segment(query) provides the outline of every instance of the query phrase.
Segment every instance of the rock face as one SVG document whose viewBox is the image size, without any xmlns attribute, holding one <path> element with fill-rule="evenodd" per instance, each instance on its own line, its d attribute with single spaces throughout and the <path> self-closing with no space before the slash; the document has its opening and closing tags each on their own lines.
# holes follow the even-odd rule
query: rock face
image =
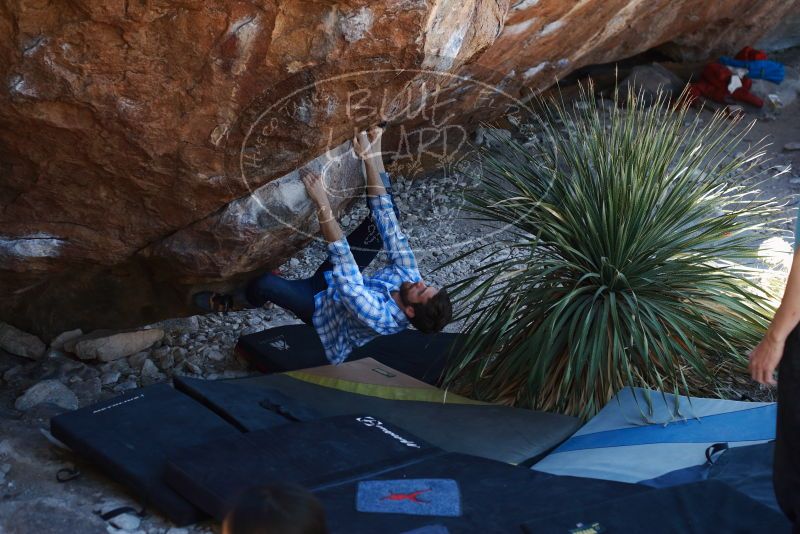
<svg viewBox="0 0 800 534">
<path fill-rule="evenodd" d="M 438 72 L 474 77 L 495 89 L 454 91 L 438 111 L 454 122 L 469 123 L 503 112 L 506 99 L 521 96 L 524 87 L 542 88 L 579 67 L 626 57 L 659 45 L 679 57 L 709 56 L 754 42 L 800 0 L 722 0 L 718 2 L 586 0 L 409 0 L 316 2 L 284 0 L 202 2 L 198 0 L 152 3 L 78 1 L 58 4 L 9 1 L 0 7 L 0 119 L 0 299 L 0 318 L 48 338 L 70 328 L 127 327 L 189 313 L 187 296 L 197 284 L 234 283 L 250 274 L 272 268 L 309 240 L 317 227 L 295 170 L 304 165 L 324 169 L 338 209 L 348 206 L 361 180 L 347 141 L 354 131 L 389 115 L 397 125 L 420 124 L 420 114 L 403 114 L 402 110 L 437 108 L 437 101 L 422 96 Z M 429 114 L 426 128 L 448 129 Z"/>
</svg>

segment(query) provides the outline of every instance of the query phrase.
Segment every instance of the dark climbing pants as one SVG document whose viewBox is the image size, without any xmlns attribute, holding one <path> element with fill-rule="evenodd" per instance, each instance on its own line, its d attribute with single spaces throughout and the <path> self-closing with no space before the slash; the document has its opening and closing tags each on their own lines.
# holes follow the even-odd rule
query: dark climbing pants
<svg viewBox="0 0 800 534">
<path fill-rule="evenodd" d="M 315 307 L 314 296 L 328 287 L 323 273 L 332 270 L 333 266 L 329 260 L 325 260 L 311 277 L 298 280 L 289 280 L 271 273 L 266 273 L 251 280 L 245 289 L 247 299 L 252 306 L 261 307 L 268 301 L 292 312 L 305 323 L 311 325 Z M 361 223 L 346 237 L 355 261 L 362 272 L 367 267 L 383 247 L 382 239 L 370 212 Z M 395 214 L 399 220 L 400 215 L 393 197 L 391 187 L 385 187 L 391 198 Z M 382 176 L 385 186 L 388 186 L 388 177 Z"/>
<path fill-rule="evenodd" d="M 790 335 L 786 343 L 784 354 L 779 365 L 778 382 L 777 426 L 773 475 L 776 497 L 781 508 L 794 524 L 794 532 L 800 532 L 800 327 L 797 327 Z"/>
</svg>

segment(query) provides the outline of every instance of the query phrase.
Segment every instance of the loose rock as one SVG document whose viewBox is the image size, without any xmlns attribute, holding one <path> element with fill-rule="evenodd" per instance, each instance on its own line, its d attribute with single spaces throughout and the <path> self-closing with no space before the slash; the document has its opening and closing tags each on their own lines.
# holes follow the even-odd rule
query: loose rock
<svg viewBox="0 0 800 534">
<path fill-rule="evenodd" d="M 161 374 L 155 364 L 150 359 L 146 359 L 142 366 L 141 375 L 142 385 L 150 385 L 164 380 L 165 376 Z"/>
<path fill-rule="evenodd" d="M 34 360 L 38 360 L 44 355 L 46 348 L 45 344 L 36 336 L 22 331 L 13 326 L 6 323 L 0 322 L 0 348 L 12 354 Z"/>
<path fill-rule="evenodd" d="M 78 399 L 74 392 L 68 388 L 58 380 L 45 380 L 31 387 L 21 396 L 15 401 L 15 409 L 22 411 L 27 411 L 39 404 L 44 403 L 50 403 L 66 409 L 73 410 L 77 409 L 79 405 Z"/>
<path fill-rule="evenodd" d="M 50 343 L 50 347 L 53 349 L 63 350 L 65 343 L 85 335 L 81 329 L 76 329 L 64 332 L 55 337 Z"/>
<path fill-rule="evenodd" d="M 212 349 L 212 350 L 207 351 L 206 356 L 209 359 L 215 361 L 222 361 L 225 359 L 225 355 L 220 352 L 220 351 Z"/>
<path fill-rule="evenodd" d="M 149 357 L 149 353 L 145 352 L 140 352 L 128 358 L 127 361 L 131 369 L 139 371 L 141 370 L 144 363 Z"/>
<path fill-rule="evenodd" d="M 130 531 L 136 530 L 140 526 L 141 520 L 136 516 L 132 514 L 128 513 L 124 513 L 111 519 L 109 522 L 114 526 L 120 529 Z"/>
<path fill-rule="evenodd" d="M 86 380 L 80 380 L 69 385 L 69 387 L 75 394 L 78 399 L 79 405 L 81 407 L 91 404 L 97 401 L 102 389 L 102 383 L 100 377 L 96 377 Z"/>
<path fill-rule="evenodd" d="M 138 383 L 133 379 L 129 379 L 113 387 L 113 391 L 118 392 L 122 392 L 138 388 Z"/>
<path fill-rule="evenodd" d="M 121 373 L 118 371 L 109 371 L 101 376 L 100 380 L 102 385 L 111 385 L 117 383 L 121 377 Z"/>
<path fill-rule="evenodd" d="M 75 345 L 75 354 L 82 360 L 95 359 L 107 362 L 117 360 L 134 354 L 150 347 L 164 337 L 164 331 L 160 329 L 147 329 L 135 331 L 122 332 L 108 336 L 78 341 Z"/>
</svg>

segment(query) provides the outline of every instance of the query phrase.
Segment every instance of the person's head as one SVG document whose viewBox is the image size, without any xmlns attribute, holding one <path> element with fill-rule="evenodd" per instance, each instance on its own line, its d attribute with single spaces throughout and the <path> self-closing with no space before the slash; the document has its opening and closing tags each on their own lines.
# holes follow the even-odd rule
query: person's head
<svg viewBox="0 0 800 534">
<path fill-rule="evenodd" d="M 323 507 L 313 494 L 298 485 L 281 484 L 253 488 L 246 491 L 236 500 L 234 506 L 225 518 L 222 527 L 222 534 L 327 534 Z"/>
<path fill-rule="evenodd" d="M 402 282 L 399 292 L 402 308 L 412 325 L 417 329 L 425 333 L 440 332 L 452 319 L 452 305 L 447 291 L 426 285 L 422 280 L 417 282 Z"/>
</svg>

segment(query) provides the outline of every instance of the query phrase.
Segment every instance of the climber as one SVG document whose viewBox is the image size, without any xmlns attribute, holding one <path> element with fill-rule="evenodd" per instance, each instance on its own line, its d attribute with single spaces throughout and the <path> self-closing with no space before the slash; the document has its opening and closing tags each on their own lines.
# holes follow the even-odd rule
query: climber
<svg viewBox="0 0 800 534">
<path fill-rule="evenodd" d="M 314 326 L 322 342 L 328 360 L 335 364 L 344 361 L 353 349 L 363 345 L 379 335 L 389 335 L 405 330 L 410 324 L 422 332 L 431 333 L 439 331 L 452 320 L 452 306 L 446 290 L 427 285 L 421 278 L 414 255 L 398 223 L 399 213 L 393 199 L 389 177 L 384 168 L 381 153 L 382 128 L 374 127 L 368 132 L 360 132 L 353 141 L 354 150 L 363 161 L 367 179 L 366 194 L 370 213 L 360 225 L 345 238 L 333 214 L 323 180 L 320 176 L 306 171 L 301 175 L 308 194 L 316 206 L 320 227 L 327 242 L 328 258 L 309 279 L 287 280 L 273 273 L 267 273 L 253 279 L 239 293 L 239 298 L 254 308 L 271 302 L 289 310 L 306 323 Z M 208 311 L 229 311 L 234 305 L 236 296 L 202 292 L 194 295 L 194 303 Z M 390 263 L 371 276 L 364 276 L 361 272 L 384 246 Z"/>
</svg>

